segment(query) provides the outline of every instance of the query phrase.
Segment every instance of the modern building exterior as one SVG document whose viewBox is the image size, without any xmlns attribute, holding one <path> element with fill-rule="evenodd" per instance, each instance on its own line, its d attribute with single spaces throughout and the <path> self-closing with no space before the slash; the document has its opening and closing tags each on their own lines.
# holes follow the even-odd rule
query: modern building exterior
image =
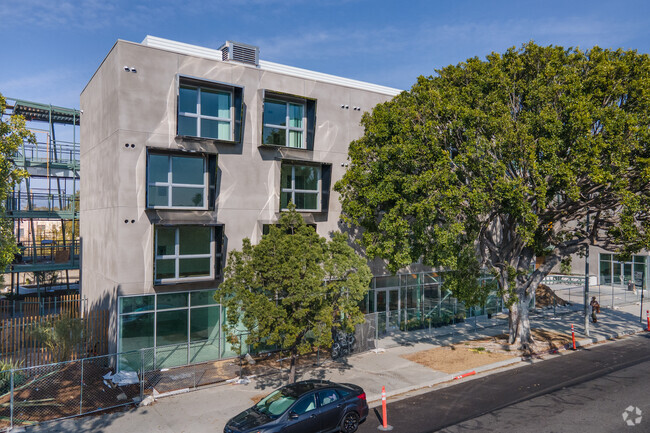
<svg viewBox="0 0 650 433">
<path fill-rule="evenodd" d="M 117 41 L 81 94 L 81 163 L 86 174 L 81 185 L 82 292 L 93 308 L 111 308 L 112 350 L 122 352 L 135 349 L 188 344 L 167 357 L 170 366 L 227 356 L 229 349 L 220 335 L 219 317 L 224 313 L 211 297 L 219 283 L 227 251 L 241 248 L 243 237 L 258 242 L 268 224 L 276 223 L 279 213 L 292 200 L 309 224 L 313 224 L 321 236 L 339 230 L 340 205 L 332 187 L 346 169 L 348 144 L 364 133 L 360 123 L 363 112 L 395 96 L 399 90 L 258 60 L 260 50 L 250 45 L 228 42 L 219 49 L 204 48 L 148 36 L 140 43 Z"/>
<path fill-rule="evenodd" d="M 81 163 L 85 174 L 81 182 L 82 292 L 92 308 L 110 308 L 110 350 L 118 353 L 153 347 L 153 368 L 182 365 L 232 356 L 234 352 L 220 332 L 224 311 L 212 297 L 220 282 L 227 252 L 240 248 L 245 237 L 256 243 L 270 224 L 274 224 L 290 200 L 322 237 L 340 229 L 340 204 L 332 186 L 346 172 L 348 144 L 364 134 L 360 122 L 363 113 L 398 94 L 400 90 L 263 61 L 257 47 L 228 41 L 218 49 L 201 47 L 148 36 L 140 43 L 117 41 L 81 94 Z M 377 312 L 386 330 L 437 312 L 439 318 L 462 318 L 465 308 L 441 290 L 441 276 L 414 264 L 411 274 L 391 275 L 374 262 L 372 288 L 364 304 L 365 312 Z M 629 263 L 596 248 L 590 256 L 591 273 L 598 275 L 598 283 L 623 285 L 636 271 L 648 279 L 646 256 L 634 257 Z M 136 352 L 120 357 L 122 367 L 140 363 L 140 354 Z M 584 260 L 576 257 L 572 266 L 575 274 L 584 269 Z M 497 311 L 498 300 L 494 300 L 481 314 Z"/>
</svg>

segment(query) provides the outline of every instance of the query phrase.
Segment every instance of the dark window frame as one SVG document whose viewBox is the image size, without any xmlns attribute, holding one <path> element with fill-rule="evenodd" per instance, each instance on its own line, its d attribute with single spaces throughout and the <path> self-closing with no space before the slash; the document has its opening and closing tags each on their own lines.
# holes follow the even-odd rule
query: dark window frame
<svg viewBox="0 0 650 433">
<path fill-rule="evenodd" d="M 241 143 L 243 134 L 243 128 L 244 108 L 243 95 L 244 87 L 232 84 L 204 79 L 183 75 L 177 75 L 176 90 L 176 135 L 181 138 L 201 140 L 206 140 L 223 143 Z M 197 135 L 181 134 L 179 130 L 179 117 L 181 116 L 180 105 L 180 90 L 183 86 L 209 90 L 213 91 L 230 93 L 231 97 L 230 106 L 231 120 L 231 131 L 229 139 L 200 136 L 201 132 L 197 122 Z M 195 113 L 200 117 L 210 118 L 199 113 Z"/>
<path fill-rule="evenodd" d="M 262 101 L 262 114 L 260 146 L 264 146 L 306 151 L 313 151 L 314 147 L 314 143 L 316 119 L 316 99 L 275 91 L 263 88 L 261 97 Z M 287 133 L 285 137 L 285 145 L 269 143 L 264 143 L 264 129 L 267 124 L 265 120 L 265 104 L 267 101 L 287 103 L 287 109 L 290 104 L 303 105 L 303 140 L 304 147 L 289 147 L 289 134 Z M 272 124 L 288 131 L 294 129 L 288 125 L 283 126 Z"/>
<path fill-rule="evenodd" d="M 146 170 L 145 177 L 146 186 L 145 199 L 146 209 L 172 211 L 190 211 L 194 210 L 199 211 L 212 211 L 215 209 L 216 195 L 217 171 L 218 167 L 217 154 L 202 152 L 190 152 L 175 150 L 171 150 L 148 147 L 146 154 Z M 170 158 L 174 156 L 203 158 L 204 162 L 204 176 L 208 176 L 204 185 L 205 194 L 203 206 L 164 206 L 150 205 L 149 189 L 154 183 L 150 182 L 150 166 L 149 161 L 151 155 L 166 156 Z M 168 184 L 169 190 L 169 202 L 173 201 L 171 196 L 174 184 L 173 180 Z"/>
<path fill-rule="evenodd" d="M 162 286 L 195 282 L 212 281 L 216 281 L 223 277 L 224 260 L 225 228 L 224 224 L 161 223 L 157 223 L 153 225 L 153 273 L 153 281 L 155 286 Z M 210 248 L 210 253 L 206 254 L 201 254 L 201 256 L 209 256 L 210 260 L 210 276 L 188 277 L 179 277 L 179 264 L 175 264 L 175 274 L 174 278 L 167 278 L 161 279 L 157 278 L 157 270 L 156 268 L 158 260 L 171 260 L 180 261 L 185 255 L 179 254 L 180 244 L 178 238 L 178 232 L 181 227 L 208 227 L 211 233 Z M 173 257 L 166 257 L 171 255 L 160 255 L 157 250 L 158 232 L 159 228 L 175 228 L 175 251 Z"/>
</svg>

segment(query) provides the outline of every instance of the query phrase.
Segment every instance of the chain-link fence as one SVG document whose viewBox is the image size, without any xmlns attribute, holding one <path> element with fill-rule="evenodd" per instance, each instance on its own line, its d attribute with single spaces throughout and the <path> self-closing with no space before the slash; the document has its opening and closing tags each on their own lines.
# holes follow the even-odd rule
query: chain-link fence
<svg viewBox="0 0 650 433">
<path fill-rule="evenodd" d="M 201 362 L 201 357 L 209 357 L 208 352 L 219 346 L 214 341 L 204 341 L 186 345 L 173 345 L 82 359 L 33 367 L 0 371 L 0 431 L 14 427 L 34 424 L 46 421 L 71 417 L 137 403 L 147 396 L 194 389 L 204 385 L 222 382 L 240 375 L 242 370 L 236 358 L 220 359 L 216 361 Z M 180 360 L 188 349 L 191 353 L 191 365 L 185 365 L 187 360 Z M 181 366 L 174 368 L 164 367 L 169 363 Z"/>
<path fill-rule="evenodd" d="M 641 303 L 643 298 L 643 303 L 647 302 L 647 290 L 633 286 L 599 285 L 595 286 L 590 286 L 588 295 L 589 299 L 595 296 L 602 308 L 614 308 L 622 306 Z M 579 285 L 560 284 L 549 286 L 559 298 L 575 306 L 584 306 L 584 292 L 585 286 L 583 277 L 583 283 Z"/>
</svg>

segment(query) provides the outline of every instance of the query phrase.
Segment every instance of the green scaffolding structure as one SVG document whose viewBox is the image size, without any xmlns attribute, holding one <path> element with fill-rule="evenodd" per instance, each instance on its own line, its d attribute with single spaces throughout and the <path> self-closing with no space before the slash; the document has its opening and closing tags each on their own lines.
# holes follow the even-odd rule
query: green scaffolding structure
<svg viewBox="0 0 650 433">
<path fill-rule="evenodd" d="M 80 110 L 72 109 L 15 99 L 7 98 L 7 106 L 3 116 L 20 115 L 25 118 L 27 127 L 35 136 L 36 142 L 24 142 L 13 157 L 14 164 L 28 172 L 29 176 L 14 187 L 6 202 L 6 217 L 12 219 L 17 243 L 20 251 L 5 271 L 11 274 L 11 294 L 19 294 L 20 276 L 26 273 L 33 275 L 33 282 L 36 286 L 36 294 L 41 295 L 41 286 L 47 283 L 42 276 L 48 274 L 57 276 L 51 278 L 48 285 L 58 282 L 56 287 L 71 290 L 78 288 L 78 281 L 72 281 L 75 271 L 78 279 L 80 249 L 79 240 L 79 180 L 80 164 L 79 141 Z"/>
</svg>

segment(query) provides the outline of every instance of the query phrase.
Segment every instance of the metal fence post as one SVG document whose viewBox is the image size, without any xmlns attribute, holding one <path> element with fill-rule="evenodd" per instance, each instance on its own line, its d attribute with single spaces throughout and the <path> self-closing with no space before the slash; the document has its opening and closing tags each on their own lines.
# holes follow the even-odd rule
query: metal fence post
<svg viewBox="0 0 650 433">
<path fill-rule="evenodd" d="M 140 349 L 141 361 L 141 367 L 140 388 L 140 400 L 141 402 L 144 398 L 144 379 L 145 373 L 144 354 L 144 350 L 146 349 Z"/>
<path fill-rule="evenodd" d="M 81 362 L 81 377 L 80 382 L 81 380 L 80 387 L 80 401 L 79 408 L 80 406 L 79 415 L 83 414 L 82 408 L 83 400 L 83 389 L 84 365 L 84 361 L 82 357 Z"/>
<path fill-rule="evenodd" d="M 13 428 L 13 424 L 14 402 L 14 375 L 15 371 L 13 368 L 10 372 L 10 430 L 14 429 Z"/>
</svg>

